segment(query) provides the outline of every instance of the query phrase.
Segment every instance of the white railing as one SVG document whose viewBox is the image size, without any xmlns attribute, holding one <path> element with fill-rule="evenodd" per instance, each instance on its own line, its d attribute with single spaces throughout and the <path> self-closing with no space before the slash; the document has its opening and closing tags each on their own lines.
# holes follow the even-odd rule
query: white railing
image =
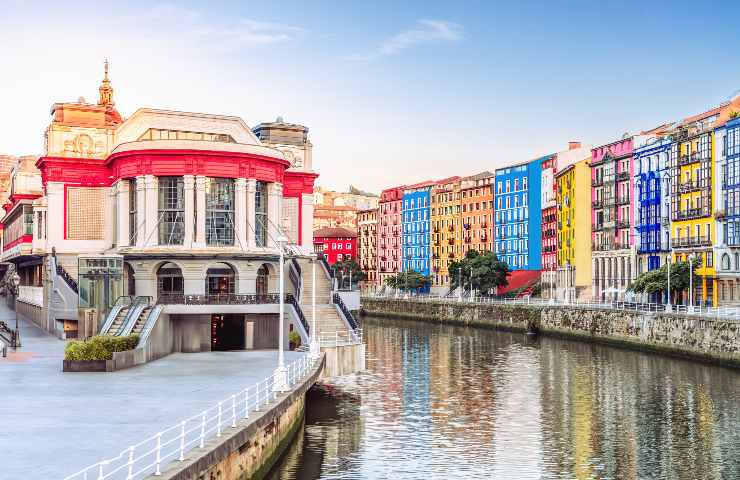
<svg viewBox="0 0 740 480">
<path fill-rule="evenodd" d="M 726 319 L 727 320 L 740 321 L 740 308 L 723 306 L 716 307 L 677 305 L 672 305 L 672 312 L 665 312 L 665 304 L 655 303 L 641 303 L 618 301 L 607 302 L 575 300 L 567 302 L 562 300 L 531 298 L 502 298 L 478 297 L 474 299 L 466 297 L 460 299 L 456 297 L 443 297 L 428 295 L 397 296 L 393 295 L 385 296 L 378 295 L 366 297 L 373 299 L 402 299 L 419 302 L 435 302 L 452 303 L 520 305 L 528 305 L 557 307 L 603 309 L 638 312 L 643 313 L 664 313 L 668 314 L 675 313 L 694 316 Z"/>
<path fill-rule="evenodd" d="M 363 344 L 363 333 L 362 329 L 356 329 L 354 330 L 346 330 L 334 332 L 320 332 L 318 336 L 318 342 L 321 347 L 328 347 L 345 346 Z"/>
<path fill-rule="evenodd" d="M 183 461 L 187 452 L 196 448 L 204 448 L 205 442 L 214 437 L 221 437 L 227 430 L 236 428 L 239 421 L 249 418 L 250 414 L 264 409 L 277 399 L 278 392 L 274 390 L 275 380 L 275 373 L 260 382 L 250 386 L 218 402 L 209 408 L 122 450 L 117 456 L 100 461 L 64 478 L 64 480 L 100 480 L 111 479 L 132 480 L 144 478 L 150 475 L 160 476 L 163 467 L 173 461 Z M 305 355 L 298 360 L 287 365 L 289 387 L 293 387 L 309 373 L 316 360 Z"/>
<path fill-rule="evenodd" d="M 43 287 L 29 286 L 22 285 L 18 287 L 18 293 L 17 300 L 26 303 L 42 307 L 44 306 L 44 302 Z"/>
</svg>

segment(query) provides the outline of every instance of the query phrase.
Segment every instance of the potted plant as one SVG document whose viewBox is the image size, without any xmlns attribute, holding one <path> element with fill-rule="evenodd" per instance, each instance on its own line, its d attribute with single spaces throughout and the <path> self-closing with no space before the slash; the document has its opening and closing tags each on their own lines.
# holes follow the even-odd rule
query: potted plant
<svg viewBox="0 0 740 480">
<path fill-rule="evenodd" d="M 294 350 L 300 346 L 301 344 L 301 338 L 299 334 L 296 330 L 293 330 L 289 332 L 289 348 L 290 350 Z"/>
</svg>

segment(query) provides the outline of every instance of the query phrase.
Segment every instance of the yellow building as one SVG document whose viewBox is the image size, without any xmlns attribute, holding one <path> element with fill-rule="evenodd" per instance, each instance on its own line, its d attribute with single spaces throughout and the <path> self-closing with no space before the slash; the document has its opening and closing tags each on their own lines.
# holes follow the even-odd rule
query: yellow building
<svg viewBox="0 0 740 480">
<path fill-rule="evenodd" d="M 570 165 L 556 174 L 555 179 L 557 187 L 556 201 L 557 205 L 557 260 L 558 266 L 556 283 L 557 287 L 556 298 L 572 301 L 577 298 L 589 295 L 592 281 L 591 244 L 591 171 L 588 158 Z"/>
<path fill-rule="evenodd" d="M 685 261 L 692 257 L 699 259 L 700 265 L 695 272 L 701 280 L 694 293 L 694 304 L 717 305 L 717 296 L 715 262 L 713 255 L 713 247 L 715 239 L 715 218 L 713 192 L 716 179 L 716 150 L 713 125 L 719 116 L 721 108 L 717 108 L 683 121 L 673 134 L 674 143 L 671 147 L 671 245 L 673 249 L 674 261 Z M 688 292 L 684 292 L 681 303 L 688 304 Z"/>
<path fill-rule="evenodd" d="M 438 182 L 431 190 L 430 215 L 432 234 L 431 242 L 432 246 L 432 265 L 431 273 L 434 287 L 449 287 L 450 280 L 447 268 L 449 263 L 460 258 L 462 247 L 461 190 L 461 177 L 452 177 Z"/>
</svg>

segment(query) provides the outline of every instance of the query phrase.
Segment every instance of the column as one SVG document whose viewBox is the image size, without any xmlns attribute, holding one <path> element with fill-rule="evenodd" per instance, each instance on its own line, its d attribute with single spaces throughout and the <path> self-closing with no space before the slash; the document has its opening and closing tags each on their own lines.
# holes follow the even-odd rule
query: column
<svg viewBox="0 0 740 480">
<path fill-rule="evenodd" d="M 186 249 L 192 248 L 194 240 L 194 234 L 196 217 L 195 212 L 195 200 L 194 193 L 195 179 L 193 175 L 184 175 L 183 179 L 184 187 L 184 240 L 183 244 Z"/>
<path fill-rule="evenodd" d="M 280 227 L 282 188 L 282 184 L 278 183 L 270 183 L 268 186 L 268 238 L 268 247 L 273 248 L 277 248 L 276 240 L 281 236 Z"/>
<path fill-rule="evenodd" d="M 256 179 L 246 179 L 246 210 L 245 214 L 246 226 L 246 245 L 247 249 L 252 250 L 256 247 L 255 233 L 256 225 L 256 219 L 255 215 L 256 209 Z"/>
<path fill-rule="evenodd" d="M 129 219 L 129 205 L 130 181 L 121 179 L 115 185 L 116 192 L 117 212 L 117 236 L 116 243 L 118 247 L 126 247 L 131 244 Z"/>
<path fill-rule="evenodd" d="M 136 235 L 136 245 L 140 248 L 144 246 L 146 237 L 145 233 L 146 219 L 145 212 L 146 214 L 146 193 L 145 176 L 138 176 L 136 180 L 136 220 L 137 224 L 135 229 Z"/>
<path fill-rule="evenodd" d="M 205 228 L 206 206 L 205 189 L 207 177 L 199 175 L 195 177 L 195 188 L 196 226 L 195 242 L 194 242 L 193 247 L 198 248 L 202 248 L 206 247 Z"/>
<path fill-rule="evenodd" d="M 246 182 L 246 178 L 236 178 L 235 183 L 235 245 L 244 250 L 248 249 L 247 238 L 247 217 Z"/>
<path fill-rule="evenodd" d="M 158 184 L 157 177 L 153 175 L 145 175 L 146 198 L 145 215 L 145 228 L 146 236 L 144 242 L 145 246 L 154 246 L 158 245 L 158 215 Z"/>
<path fill-rule="evenodd" d="M 301 237 L 298 242 L 309 251 L 313 251 L 313 227 L 314 205 L 314 198 L 312 193 L 303 193 L 301 199 Z"/>
</svg>

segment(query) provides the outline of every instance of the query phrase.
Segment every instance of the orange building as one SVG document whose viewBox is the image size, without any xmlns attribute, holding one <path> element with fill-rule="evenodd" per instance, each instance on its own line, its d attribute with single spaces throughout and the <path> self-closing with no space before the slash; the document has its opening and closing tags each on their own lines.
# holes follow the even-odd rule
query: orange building
<svg viewBox="0 0 740 480">
<path fill-rule="evenodd" d="M 462 253 L 463 257 L 468 250 L 487 251 L 493 251 L 493 187 L 495 174 L 485 171 L 463 179 L 461 183 L 461 209 L 463 233 Z"/>
</svg>

